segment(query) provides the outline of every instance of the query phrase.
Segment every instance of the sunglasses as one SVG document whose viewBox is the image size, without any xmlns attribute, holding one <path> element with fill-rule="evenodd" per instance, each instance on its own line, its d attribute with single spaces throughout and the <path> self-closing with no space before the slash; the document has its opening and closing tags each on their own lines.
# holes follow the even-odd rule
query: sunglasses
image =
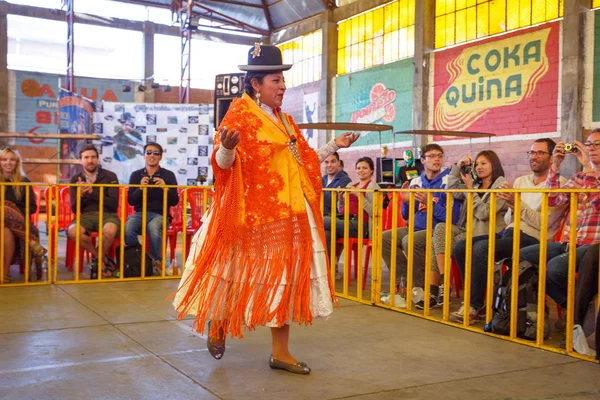
<svg viewBox="0 0 600 400">
<path fill-rule="evenodd" d="M 154 151 L 148 150 L 144 153 L 147 155 L 161 156 L 162 154 L 162 152 L 158 151 Z"/>
</svg>

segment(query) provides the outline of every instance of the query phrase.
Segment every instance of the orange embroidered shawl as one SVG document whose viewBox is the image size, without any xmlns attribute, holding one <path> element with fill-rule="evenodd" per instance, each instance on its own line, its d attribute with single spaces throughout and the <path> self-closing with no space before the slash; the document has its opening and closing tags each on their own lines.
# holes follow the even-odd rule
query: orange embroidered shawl
<svg viewBox="0 0 600 400">
<path fill-rule="evenodd" d="M 325 242 L 322 218 L 319 206 L 321 191 L 320 163 L 316 152 L 310 148 L 292 118 L 282 113 L 294 130 L 302 162 L 301 166 L 288 149 L 289 134 L 280 120 L 278 124 L 260 108 L 250 97 L 245 94 L 242 98 L 233 101 L 220 125 L 240 131 L 240 138 L 232 168 L 224 170 L 217 165 L 215 155 L 220 144 L 219 133 L 215 134 L 215 148 L 212 157 L 216 194 L 210 212 L 212 216 L 206 237 L 195 263 L 195 268 L 182 287 L 189 286 L 179 307 L 181 319 L 197 303 L 196 323 L 198 332 L 202 332 L 208 319 L 213 321 L 213 329 L 221 328 L 235 336 L 242 337 L 242 325 L 245 321 L 249 330 L 275 319 L 280 326 L 290 319 L 300 324 L 310 324 L 312 320 L 310 305 L 310 266 L 313 253 L 311 231 L 304 198 L 309 204 L 323 243 Z M 286 285 L 280 302 L 274 303 L 275 293 L 280 285 Z M 328 277 L 330 289 L 333 294 L 332 281 Z"/>
</svg>

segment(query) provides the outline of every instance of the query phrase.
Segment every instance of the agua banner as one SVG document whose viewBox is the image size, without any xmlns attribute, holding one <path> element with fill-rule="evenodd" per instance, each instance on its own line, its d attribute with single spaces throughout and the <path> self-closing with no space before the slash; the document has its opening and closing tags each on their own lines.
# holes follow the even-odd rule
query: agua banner
<svg viewBox="0 0 600 400">
<path fill-rule="evenodd" d="M 60 119 L 60 134 L 87 134 L 91 132 L 91 127 L 94 109 L 94 102 L 80 95 L 61 89 L 58 103 Z M 60 159 L 78 159 L 78 152 L 80 145 L 85 141 L 74 139 L 60 139 Z M 61 165 L 61 180 L 67 180 L 76 173 L 76 165 Z"/>
<path fill-rule="evenodd" d="M 102 139 L 98 145 L 102 167 L 116 173 L 120 183 L 128 183 L 132 172 L 145 166 L 143 147 L 148 143 L 156 142 L 162 146 L 164 151 L 160 165 L 176 174 L 178 185 L 198 186 L 202 180 L 211 185 L 213 176 L 210 161 L 213 148 L 213 130 L 214 106 L 206 104 L 155 104 L 96 102 L 92 133 L 101 135 Z"/>
<path fill-rule="evenodd" d="M 15 74 L 16 83 L 14 103 L 15 132 L 26 133 L 50 133 L 55 134 L 59 132 L 59 118 L 58 101 L 61 81 L 65 85 L 65 77 L 55 74 L 24 71 L 9 71 Z M 126 102 L 134 102 L 134 92 L 123 92 L 122 87 L 124 83 L 132 83 L 128 81 L 82 77 L 75 77 L 75 92 L 93 101 Z M 20 138 L 16 140 L 16 144 L 25 146 L 34 144 L 39 146 L 56 147 L 57 141 L 53 139 L 24 139 Z"/>
<path fill-rule="evenodd" d="M 491 39 L 438 52 L 435 56 L 434 99 L 434 126 L 436 130 L 473 131 L 493 133 L 503 135 L 556 132 L 557 128 L 559 45 L 560 22 L 555 22 Z"/>
</svg>

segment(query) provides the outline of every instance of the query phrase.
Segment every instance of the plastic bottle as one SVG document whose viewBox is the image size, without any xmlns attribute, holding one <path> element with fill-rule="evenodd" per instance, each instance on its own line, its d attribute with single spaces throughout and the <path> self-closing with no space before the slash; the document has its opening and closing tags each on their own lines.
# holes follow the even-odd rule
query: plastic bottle
<svg viewBox="0 0 600 400">
<path fill-rule="evenodd" d="M 406 298 L 406 283 L 404 275 L 403 274 L 400 278 L 397 290 L 398 294 L 403 298 Z"/>
<path fill-rule="evenodd" d="M 175 258 L 174 258 L 171 263 L 169 267 L 166 270 L 165 274 L 168 276 L 178 275 L 179 274 L 178 267 L 177 259 Z"/>
<path fill-rule="evenodd" d="M 423 288 L 418 287 L 414 287 L 412 290 L 412 300 L 414 304 L 418 303 L 424 299 L 424 292 Z"/>
</svg>

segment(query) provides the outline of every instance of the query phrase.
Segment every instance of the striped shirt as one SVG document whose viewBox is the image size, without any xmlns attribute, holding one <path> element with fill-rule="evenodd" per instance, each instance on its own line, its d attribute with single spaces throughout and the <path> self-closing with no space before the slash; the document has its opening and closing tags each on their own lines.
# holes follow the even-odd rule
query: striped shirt
<svg viewBox="0 0 600 400">
<path fill-rule="evenodd" d="M 577 245 L 586 245 L 600 242 L 600 192 L 581 193 L 578 194 L 576 241 Z M 600 179 L 593 173 L 578 172 L 561 188 L 566 189 L 600 189 Z M 569 204 L 571 194 L 567 193 L 549 193 L 549 206 L 557 206 Z M 552 189 L 560 189 L 560 174 L 550 170 L 547 177 L 546 186 Z M 563 242 L 568 242 L 570 234 L 570 217 L 567 218 Z"/>
</svg>

